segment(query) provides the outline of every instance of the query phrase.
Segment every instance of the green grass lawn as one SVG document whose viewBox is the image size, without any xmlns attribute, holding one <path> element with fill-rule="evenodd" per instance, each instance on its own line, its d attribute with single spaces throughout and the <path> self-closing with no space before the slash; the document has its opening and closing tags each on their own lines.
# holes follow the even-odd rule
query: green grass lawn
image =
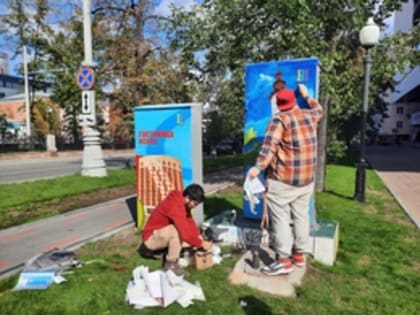
<svg viewBox="0 0 420 315">
<path fill-rule="evenodd" d="M 83 202 L 91 200 L 95 202 L 95 198 L 99 193 L 108 194 L 109 198 L 114 198 L 109 189 L 124 187 L 127 192 L 126 195 L 134 194 L 136 185 L 136 178 L 135 169 L 131 168 L 115 169 L 108 170 L 108 176 L 102 178 L 86 177 L 77 174 L 42 180 L 12 184 L 4 184 L 0 185 L 0 229 L 51 216 L 86 206 Z M 205 174 L 239 165 L 243 165 L 243 155 L 235 156 L 223 156 L 212 159 L 208 159 L 204 160 L 203 167 Z M 97 203 L 103 201 L 98 199 Z"/>
<path fill-rule="evenodd" d="M 12 184 L 6 184 L 0 185 L 0 211 L 9 207 L 25 205 L 32 202 L 38 202 L 50 200 L 88 192 L 103 189 L 121 186 L 135 183 L 135 174 L 134 169 L 126 169 L 108 170 L 108 176 L 103 178 L 97 177 L 84 177 L 78 174 L 65 176 L 49 179 Z"/>
<path fill-rule="evenodd" d="M 128 187 L 128 191 L 135 192 L 135 173 L 133 169 L 108 170 L 108 176 L 103 178 L 87 177 L 83 177 L 80 175 L 72 175 L 30 182 L 0 185 L 0 228 L 3 228 L 24 223 L 30 221 L 48 217 L 67 211 L 76 209 L 83 206 L 80 199 L 89 194 L 100 194 L 107 190 L 115 188 Z"/>
<path fill-rule="evenodd" d="M 352 199 L 355 173 L 354 167 L 330 165 L 327 174 L 326 191 L 316 195 L 316 205 L 319 219 L 336 220 L 340 225 L 340 240 L 336 266 L 329 267 L 310 260 L 303 284 L 297 291 L 297 298 L 280 298 L 267 295 L 245 286 L 231 286 L 227 278 L 237 258 L 228 259 L 221 265 L 202 271 L 190 270 L 189 281 L 200 281 L 207 300 L 203 302 L 197 301 L 185 310 L 175 303 L 166 308 L 151 308 L 143 310 L 134 310 L 124 302 L 124 292 L 133 270 L 138 265 L 145 264 L 154 269 L 159 267 L 159 262 L 143 260 L 136 255 L 135 250 L 139 242 L 139 235 L 134 229 L 125 231 L 125 236 L 118 235 L 93 243 L 86 244 L 78 253 L 83 261 L 98 260 L 77 270 L 67 276 L 68 282 L 40 291 L 10 291 L 16 283 L 17 275 L 0 282 L 0 314 L 16 314 L 20 315 L 47 314 L 213 314 L 217 315 L 232 314 L 266 315 L 273 314 L 372 314 L 409 315 L 418 314 L 420 307 L 420 291 L 419 230 L 412 224 L 373 171 L 367 170 L 367 201 L 363 205 Z M 223 210 L 241 207 L 241 193 L 223 193 L 206 198 L 205 211 L 207 217 Z M 243 309 L 239 304 L 242 299 L 249 305 Z"/>
</svg>

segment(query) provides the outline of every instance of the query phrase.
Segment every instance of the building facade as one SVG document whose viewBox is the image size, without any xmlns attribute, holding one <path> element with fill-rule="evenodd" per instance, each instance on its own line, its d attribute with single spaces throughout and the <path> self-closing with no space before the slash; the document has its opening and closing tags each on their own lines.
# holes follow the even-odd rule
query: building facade
<svg viewBox="0 0 420 315">
<path fill-rule="evenodd" d="M 0 74 L 6 74 L 6 75 L 10 74 L 10 64 L 9 57 L 7 53 L 3 52 L 0 51 Z"/>
<path fill-rule="evenodd" d="M 25 103 L 24 84 L 24 79 L 22 78 L 5 74 L 0 74 L 0 115 L 5 116 L 15 130 L 11 132 L 19 136 L 23 136 L 27 134 L 26 127 L 26 122 L 27 116 Z M 44 89 L 36 90 L 36 97 L 49 98 L 51 84 L 45 82 Z M 30 90 L 32 90 L 30 82 L 29 81 Z"/>
<path fill-rule="evenodd" d="M 397 83 L 395 87 L 395 91 L 387 101 L 390 103 L 387 110 L 387 118 L 384 118 L 380 125 L 378 133 L 380 140 L 385 141 L 390 141 L 401 138 L 408 141 L 420 142 L 420 66 L 405 70 L 404 74 L 397 74 L 394 78 Z M 403 4 L 401 10 L 394 13 L 391 23 L 393 26 L 393 32 L 410 32 L 413 26 L 420 23 L 420 0 L 411 0 Z M 418 48 L 420 50 L 420 42 Z"/>
</svg>

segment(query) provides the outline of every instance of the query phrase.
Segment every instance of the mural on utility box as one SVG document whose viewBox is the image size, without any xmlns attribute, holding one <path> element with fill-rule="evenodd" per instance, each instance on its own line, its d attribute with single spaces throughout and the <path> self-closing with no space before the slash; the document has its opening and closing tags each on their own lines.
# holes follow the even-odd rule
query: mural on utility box
<svg viewBox="0 0 420 315">
<path fill-rule="evenodd" d="M 251 64 L 246 65 L 245 72 L 245 106 L 244 129 L 244 153 L 253 151 L 258 152 L 265 133 L 266 128 L 271 118 L 276 113 L 275 93 L 279 88 L 286 87 L 295 90 L 296 97 L 299 107 L 303 108 L 308 107 L 306 103 L 301 97 L 297 91 L 298 84 L 301 83 L 307 87 L 309 95 L 318 99 L 319 79 L 319 62 L 317 58 L 310 58 L 306 59 L 301 59 L 267 62 Z M 243 209 L 243 215 L 248 218 L 255 219 L 260 219 L 262 215 L 263 205 L 262 196 L 259 196 L 259 203 L 255 207 L 251 207 L 249 201 L 244 196 Z M 245 165 L 245 174 L 252 165 Z M 310 220 L 314 215 L 314 211 L 310 211 Z M 261 180 L 264 181 L 261 174 Z"/>
<path fill-rule="evenodd" d="M 201 110 L 202 104 L 196 103 L 189 103 L 185 104 L 162 104 L 138 106 L 134 110 L 135 144 L 137 179 L 137 227 L 143 227 L 149 212 L 173 189 L 181 190 L 192 183 L 202 184 L 202 128 L 201 121 L 202 115 Z M 198 223 L 203 220 L 203 213 L 202 204 L 195 209 L 194 218 Z"/>
</svg>

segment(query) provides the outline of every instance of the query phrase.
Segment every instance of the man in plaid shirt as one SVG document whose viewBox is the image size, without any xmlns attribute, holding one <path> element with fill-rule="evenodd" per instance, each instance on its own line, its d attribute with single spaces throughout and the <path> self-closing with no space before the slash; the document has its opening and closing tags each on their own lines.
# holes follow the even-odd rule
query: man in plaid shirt
<svg viewBox="0 0 420 315">
<path fill-rule="evenodd" d="M 309 97 L 307 89 L 304 85 L 300 84 L 298 88 L 301 95 L 310 107 L 309 109 L 301 109 L 297 106 L 294 91 L 290 89 L 284 88 L 277 92 L 277 105 L 279 112 L 273 116 L 267 128 L 261 149 L 255 165 L 248 172 L 249 178 L 254 178 L 262 171 L 266 171 L 267 181 L 267 201 L 271 211 L 273 231 L 275 238 L 275 249 L 277 260 L 270 265 L 261 269 L 266 275 L 288 274 L 293 270 L 293 264 L 300 267 L 305 264 L 304 254 L 307 250 L 307 245 L 309 237 L 309 222 L 308 213 L 309 201 L 313 191 L 314 171 L 316 164 L 317 136 L 316 138 L 317 125 L 323 114 L 323 109 L 315 99 Z M 291 219 L 293 223 L 293 231 L 290 225 Z"/>
</svg>

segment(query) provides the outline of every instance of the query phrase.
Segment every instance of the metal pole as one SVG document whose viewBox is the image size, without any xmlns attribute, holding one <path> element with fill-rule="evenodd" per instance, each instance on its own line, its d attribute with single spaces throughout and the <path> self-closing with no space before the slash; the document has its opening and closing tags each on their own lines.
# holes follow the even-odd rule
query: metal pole
<svg viewBox="0 0 420 315">
<path fill-rule="evenodd" d="M 51 117 L 52 109 L 49 105 L 47 109 L 48 126 L 48 134 L 51 134 Z"/>
<path fill-rule="evenodd" d="M 90 0 L 83 0 L 83 19 L 84 41 L 84 53 L 85 59 L 83 63 L 81 64 L 88 66 L 93 66 L 92 51 L 92 41 L 91 28 L 90 7 Z"/>
<path fill-rule="evenodd" d="M 364 60 L 364 84 L 363 105 L 361 125 L 361 137 L 360 144 L 361 142 L 360 153 L 360 160 L 357 164 L 356 177 L 355 192 L 354 199 L 360 202 L 364 202 L 365 198 L 366 166 L 367 165 L 365 157 L 365 142 L 366 126 L 368 106 L 369 87 L 370 81 L 370 69 L 372 61 L 370 53 L 369 48 L 365 48 L 366 52 Z"/>
<path fill-rule="evenodd" d="M 83 140 L 84 144 L 83 153 L 82 170 L 81 172 L 82 176 L 97 177 L 103 177 L 107 175 L 107 169 L 104 161 L 100 144 L 100 133 L 95 129 L 95 125 L 89 125 L 85 122 L 83 129 Z M 83 0 L 83 18 L 84 40 L 84 49 L 85 59 L 82 64 L 84 66 L 93 66 L 92 53 L 91 19 L 90 18 L 90 0 Z M 89 99 L 91 103 L 90 106 L 93 117 L 95 114 L 95 98 L 94 96 Z M 94 91 L 88 91 L 93 94 L 94 94 Z"/>
<path fill-rule="evenodd" d="M 29 89 L 28 76 L 27 55 L 27 47 L 23 46 L 24 76 L 24 86 L 25 100 L 26 120 L 26 133 L 28 137 L 29 139 L 31 135 L 30 116 L 30 110 Z"/>
</svg>

